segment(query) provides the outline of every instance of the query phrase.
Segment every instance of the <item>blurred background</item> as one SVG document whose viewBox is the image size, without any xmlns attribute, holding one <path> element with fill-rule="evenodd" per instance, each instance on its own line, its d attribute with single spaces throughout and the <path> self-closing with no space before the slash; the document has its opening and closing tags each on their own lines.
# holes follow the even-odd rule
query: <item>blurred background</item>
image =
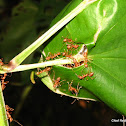
<svg viewBox="0 0 126 126">
<path fill-rule="evenodd" d="M 17 120 L 24 126 L 83 126 L 122 126 L 122 123 L 112 123 L 110 119 L 122 119 L 122 116 L 101 102 L 94 102 L 90 101 L 78 100 L 73 104 L 71 104 L 74 99 L 65 96 L 61 96 L 52 92 L 41 82 L 39 78 L 35 77 L 36 84 L 33 85 L 30 81 L 30 74 L 32 70 L 20 72 L 10 74 L 6 79 L 9 83 L 3 92 L 5 101 L 6 104 L 15 109 L 12 115 L 13 119 Z M 71 0 L 0 0 L 0 58 L 3 58 L 4 63 L 7 63 L 14 57 L 33 42 L 41 35 L 46 31 L 47 31 L 51 22 L 58 14 Z M 25 60 L 22 64 L 29 63 L 33 63 L 38 62 L 41 54 L 40 52 L 42 47 L 40 47 Z M 18 123 L 12 122 L 9 126 L 18 126 Z"/>
</svg>

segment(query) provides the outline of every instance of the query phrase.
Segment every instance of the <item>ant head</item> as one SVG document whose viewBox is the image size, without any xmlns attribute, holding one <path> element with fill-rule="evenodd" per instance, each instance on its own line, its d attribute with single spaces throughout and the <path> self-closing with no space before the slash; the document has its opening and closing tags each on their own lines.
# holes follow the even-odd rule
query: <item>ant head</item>
<svg viewBox="0 0 126 126">
<path fill-rule="evenodd" d="M 89 77 L 91 77 L 95 74 L 92 72 L 90 74 L 89 72 Z"/>
<path fill-rule="evenodd" d="M 49 67 L 48 66 L 47 71 L 50 71 L 51 69 L 51 67 Z"/>
<path fill-rule="evenodd" d="M 50 60 L 50 57 L 46 57 L 46 60 Z"/>
<path fill-rule="evenodd" d="M 64 52 L 61 54 L 64 56 L 67 54 Z"/>
<path fill-rule="evenodd" d="M 64 38 L 63 42 L 67 42 L 68 41 L 67 38 Z"/>
<path fill-rule="evenodd" d="M 83 65 L 85 66 L 86 69 L 88 66 L 88 64 Z"/>
<path fill-rule="evenodd" d="M 57 81 L 60 81 L 62 79 L 59 77 L 58 76 Z"/>
<path fill-rule="evenodd" d="M 59 53 L 58 51 L 57 55 L 61 55 L 60 51 Z"/>
<path fill-rule="evenodd" d="M 67 49 L 71 49 L 71 46 L 69 45 L 67 45 Z"/>
</svg>

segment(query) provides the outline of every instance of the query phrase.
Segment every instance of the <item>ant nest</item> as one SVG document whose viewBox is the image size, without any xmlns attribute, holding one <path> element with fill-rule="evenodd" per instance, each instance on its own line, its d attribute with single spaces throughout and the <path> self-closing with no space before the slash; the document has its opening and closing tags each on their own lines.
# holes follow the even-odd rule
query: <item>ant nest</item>
<svg viewBox="0 0 126 126">
<path fill-rule="evenodd" d="M 88 62 L 87 56 L 88 52 L 86 45 L 83 45 L 83 46 L 77 55 L 73 56 L 71 55 L 67 56 L 65 56 L 70 58 L 73 59 L 73 64 L 64 64 L 63 66 L 68 68 L 72 68 L 77 67 L 83 65 L 86 67 L 88 67 L 87 61 Z"/>
</svg>

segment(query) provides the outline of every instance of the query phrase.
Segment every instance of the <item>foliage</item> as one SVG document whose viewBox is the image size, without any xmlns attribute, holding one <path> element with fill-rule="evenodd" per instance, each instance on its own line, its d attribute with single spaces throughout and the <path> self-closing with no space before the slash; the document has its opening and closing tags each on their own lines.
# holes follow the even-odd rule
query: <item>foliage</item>
<svg viewBox="0 0 126 126">
<path fill-rule="evenodd" d="M 125 115 L 126 113 L 125 108 L 126 104 L 124 100 L 126 96 L 125 87 L 125 58 L 125 35 L 126 30 L 125 27 L 125 9 L 124 5 L 125 1 L 121 1 L 115 0 L 112 1 L 106 0 L 102 1 L 98 1 L 88 7 L 61 30 L 50 42 L 45 48 L 44 51 L 47 56 L 49 51 L 53 54 L 59 52 L 63 52 L 65 47 L 63 41 L 62 36 L 67 37 L 76 41 L 74 43 L 81 42 L 80 47 L 83 47 L 82 43 L 86 44 L 89 52 L 88 54 L 89 62 L 89 68 L 85 68 L 82 66 L 73 69 L 65 68 L 61 66 L 53 66 L 53 69 L 55 72 L 51 72 L 51 77 L 52 79 L 55 73 L 55 80 L 57 77 L 61 77 L 61 80 L 67 80 L 55 91 L 64 95 L 68 95 L 73 97 L 76 96 L 69 91 L 69 86 L 67 82 L 73 81 L 73 85 L 75 88 L 78 84 L 83 87 L 81 88 L 77 97 L 81 99 L 86 98 L 92 99 L 96 99 L 96 97 L 117 111 Z M 70 4 L 59 14 L 57 18 L 54 19 L 53 23 L 57 22 L 61 18 L 69 12 L 74 6 L 78 4 L 79 0 L 78 1 L 74 1 Z M 75 75 L 85 74 L 89 71 L 92 71 L 94 74 L 94 79 L 88 78 L 88 82 L 87 79 L 81 80 Z M 47 84 L 49 85 L 49 82 L 45 82 Z M 50 85 L 54 85 L 51 82 Z M 44 79 L 42 78 L 43 83 Z M 82 72 L 83 69 L 83 74 Z"/>
<path fill-rule="evenodd" d="M 53 66 L 51 72 L 49 72 L 49 77 L 42 74 L 39 76 L 46 85 L 56 93 L 63 94 L 72 97 L 81 99 L 96 100 L 100 100 L 104 102 L 109 106 L 115 110 L 122 114 L 126 114 L 125 108 L 125 104 L 126 104 L 124 100 L 126 95 L 125 92 L 125 51 L 125 1 L 113 0 L 112 1 L 106 0 L 99 0 L 88 7 L 81 13 L 69 23 L 47 42 L 47 46 L 45 47 L 44 51 L 47 57 L 49 51 L 53 54 L 59 52 L 63 52 L 66 46 L 63 42 L 63 37 L 67 37 L 74 40 L 74 44 L 79 44 L 79 49 L 72 52 L 73 55 L 77 54 L 83 45 L 86 44 L 88 51 L 88 58 L 89 60 L 87 69 L 83 65 L 76 68 L 70 69 L 66 67 L 58 66 Z M 44 1 L 36 2 L 38 1 L 27 0 L 29 1 L 18 2 L 16 6 L 12 6 L 11 11 L 8 15 L 4 15 L 5 12 L 4 7 L 6 7 L 7 2 L 1 2 L 0 4 L 3 8 L 0 12 L 4 16 L 0 23 L 1 33 L 0 38 L 1 42 L 0 45 L 1 57 L 7 62 L 25 48 L 33 41 L 46 31 L 51 20 L 52 20 L 65 4 L 66 2 L 62 1 L 55 3 L 55 0 L 50 2 L 48 1 Z M 33 89 L 28 79 L 29 77 L 29 71 L 24 73 L 20 73 L 21 76 L 17 78 L 12 78 L 12 80 L 20 79 L 20 81 L 17 85 L 14 81 L 14 85 L 10 83 L 13 87 L 13 89 L 10 93 L 4 94 L 9 98 L 5 99 L 5 100 L 8 105 L 9 101 L 12 106 L 18 104 L 16 109 L 15 112 L 15 116 L 17 116 L 21 109 L 28 95 Z M 74 0 L 68 4 L 56 18 L 52 21 L 51 26 L 54 24 L 66 15 L 79 4 L 82 0 Z M 72 86 L 76 88 L 79 81 L 79 86 L 82 86 L 77 96 L 69 91 L 69 83 L 73 80 Z M 39 107 L 36 107 L 37 113 L 39 116 L 40 107 L 45 109 L 44 113 L 41 118 L 49 115 L 48 108 L 53 108 L 48 105 L 43 106 L 41 101 Z M 30 56 L 24 63 L 33 63 L 37 61 L 39 57 L 37 52 L 40 48 Z M 54 90 L 53 83 L 53 78 L 55 79 L 60 76 L 62 81 L 64 80 L 58 88 Z M 95 72 L 92 78 L 88 77 L 83 80 L 81 80 L 76 76 L 79 75 L 88 73 L 91 72 Z M 46 100 L 52 98 L 54 102 L 52 94 L 48 97 L 47 89 L 43 86 L 45 90 L 41 97 Z M 12 104 L 9 96 L 16 96 L 13 92 L 17 93 L 20 98 L 21 96 L 21 101 L 18 103 L 19 98 L 14 99 Z M 38 97 L 35 99 L 34 106 L 38 103 L 41 93 L 40 95 L 37 90 L 33 95 Z M 43 122 L 39 121 L 38 125 L 44 124 L 49 125 L 47 122 Z M 34 111 L 34 107 L 28 112 Z M 28 104 L 27 109 L 31 107 Z M 20 86 L 24 83 L 24 87 Z M 18 87 L 20 87 L 20 91 L 18 91 Z M 22 115 L 24 115 L 25 108 L 24 110 Z M 59 107 L 55 105 L 56 109 Z M 29 117 L 29 122 L 31 120 Z M 43 49 L 43 46 L 40 47 Z M 76 115 L 76 111 L 74 114 Z"/>
</svg>

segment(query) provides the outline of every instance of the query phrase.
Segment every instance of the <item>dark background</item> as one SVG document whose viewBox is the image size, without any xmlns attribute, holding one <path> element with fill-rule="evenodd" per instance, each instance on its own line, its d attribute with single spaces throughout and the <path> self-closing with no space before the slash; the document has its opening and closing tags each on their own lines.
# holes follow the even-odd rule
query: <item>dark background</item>
<svg viewBox="0 0 126 126">
<path fill-rule="evenodd" d="M 10 82 L 4 91 L 4 95 L 5 103 L 11 107 L 15 109 L 11 116 L 25 126 L 83 126 L 81 125 L 88 126 L 122 126 L 122 123 L 112 123 L 110 119 L 122 119 L 122 116 L 101 102 L 96 102 L 80 100 L 75 102 L 74 104 L 71 104 L 74 99 L 56 94 L 51 91 L 41 82 L 39 78 L 35 78 L 36 83 L 34 86 L 30 81 L 30 75 L 31 71 L 25 71 L 23 72 L 13 73 L 5 79 Z M 19 0 L 0 0 L 0 58 L 3 58 L 4 63 L 8 63 L 11 59 L 19 53 L 29 45 L 48 29 L 51 22 L 56 16 L 71 0 L 23 0 L 25 1 Z M 22 63 L 33 63 L 38 61 L 40 57 L 40 53 L 41 47 L 40 47 Z M 14 121 L 9 125 L 14 126 L 19 126 Z"/>
</svg>

